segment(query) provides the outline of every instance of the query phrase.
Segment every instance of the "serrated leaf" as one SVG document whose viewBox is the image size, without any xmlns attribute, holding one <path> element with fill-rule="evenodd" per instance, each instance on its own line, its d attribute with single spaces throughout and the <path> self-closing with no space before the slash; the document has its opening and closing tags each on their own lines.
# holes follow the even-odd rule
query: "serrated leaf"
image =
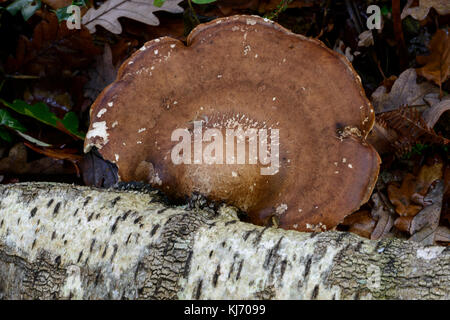
<svg viewBox="0 0 450 320">
<path fill-rule="evenodd" d="M 82 24 L 86 26 L 92 34 L 98 24 L 113 33 L 118 34 L 122 33 L 122 28 L 118 18 L 125 17 L 150 25 L 159 25 L 159 19 L 152 13 L 161 10 L 173 13 L 179 13 L 183 12 L 183 8 L 178 5 L 183 0 L 165 0 L 161 7 L 154 6 L 154 0 L 108 0 L 101 5 L 98 9 L 90 8 L 82 18 Z"/>
<path fill-rule="evenodd" d="M 4 105 L 21 114 L 29 116 L 43 123 L 54 127 L 62 131 L 67 133 L 80 139 L 84 139 L 85 135 L 84 133 L 78 130 L 78 120 L 73 112 L 70 112 L 65 115 L 64 119 L 59 119 L 49 108 L 45 103 L 39 102 L 33 105 L 28 105 L 25 101 L 19 100 L 15 100 L 11 103 L 8 102 L 2 99 L 0 100 Z"/>
<path fill-rule="evenodd" d="M 0 109 L 0 125 L 2 125 L 22 132 L 26 132 L 26 128 L 16 119 L 12 117 L 10 113 L 6 110 L 2 109 Z"/>
</svg>

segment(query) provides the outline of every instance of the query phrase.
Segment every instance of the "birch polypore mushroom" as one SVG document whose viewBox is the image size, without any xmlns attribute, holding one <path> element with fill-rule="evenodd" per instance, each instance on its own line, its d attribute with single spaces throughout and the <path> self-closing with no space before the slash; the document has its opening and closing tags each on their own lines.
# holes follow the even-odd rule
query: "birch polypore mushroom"
<svg viewBox="0 0 450 320">
<path fill-rule="evenodd" d="M 215 20 L 197 27 L 190 34 L 186 44 L 168 37 L 149 41 L 121 66 L 116 81 L 103 91 L 91 108 L 91 122 L 85 145 L 85 152 L 95 145 L 104 158 L 117 164 L 120 179 L 145 181 L 162 190 L 172 198 L 185 198 L 196 192 L 215 200 L 227 202 L 247 212 L 254 223 L 264 224 L 276 217 L 281 228 L 309 231 L 325 230 L 333 227 L 368 200 L 378 175 L 380 161 L 377 152 L 364 141 L 374 122 L 374 112 L 363 91 L 360 79 L 344 56 L 330 50 L 319 41 L 295 34 L 272 22 L 255 16 L 235 16 Z"/>
</svg>

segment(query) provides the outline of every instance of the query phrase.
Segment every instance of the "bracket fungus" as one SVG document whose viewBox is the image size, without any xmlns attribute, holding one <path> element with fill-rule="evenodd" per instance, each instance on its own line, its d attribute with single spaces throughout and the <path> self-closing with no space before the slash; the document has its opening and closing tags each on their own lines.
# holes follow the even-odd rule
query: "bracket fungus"
<svg viewBox="0 0 450 320">
<path fill-rule="evenodd" d="M 280 227 L 305 231 L 321 231 L 332 228 L 368 200 L 376 181 L 380 163 L 378 153 L 364 140 L 374 124 L 374 112 L 364 93 L 360 79 L 345 57 L 329 49 L 322 42 L 292 33 L 272 21 L 253 16 L 232 16 L 200 25 L 191 32 L 186 45 L 175 39 L 166 37 L 149 41 L 121 66 L 116 80 L 102 92 L 91 107 L 91 122 L 85 143 L 85 152 L 95 145 L 106 160 L 117 163 L 120 181 L 145 181 L 162 190 L 173 199 L 182 199 L 198 192 L 212 200 L 226 202 L 248 213 L 251 221 L 257 224 L 265 224 L 276 218 Z"/>
</svg>

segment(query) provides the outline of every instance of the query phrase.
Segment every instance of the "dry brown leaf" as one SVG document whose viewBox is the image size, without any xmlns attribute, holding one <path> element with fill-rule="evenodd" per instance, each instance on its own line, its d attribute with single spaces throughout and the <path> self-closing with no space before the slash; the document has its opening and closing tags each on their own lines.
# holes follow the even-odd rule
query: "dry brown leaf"
<svg viewBox="0 0 450 320">
<path fill-rule="evenodd" d="M 409 173 L 404 178 L 400 187 L 395 184 L 388 185 L 388 194 L 390 200 L 395 207 L 396 212 L 401 216 L 415 216 L 422 208 L 426 201 L 423 197 L 426 195 L 431 184 L 438 179 L 442 179 L 443 173 L 443 165 L 442 161 L 436 161 L 435 164 L 422 166 L 417 177 Z"/>
<path fill-rule="evenodd" d="M 393 84 L 390 91 L 383 85 L 377 88 L 373 93 L 371 97 L 371 101 L 375 109 L 376 113 L 386 112 L 398 109 L 402 105 L 416 106 L 419 105 L 427 105 L 423 98 L 433 94 L 439 94 L 439 88 L 427 82 L 425 82 L 418 84 L 416 70 L 411 68 L 404 71 Z"/>
<path fill-rule="evenodd" d="M 440 218 L 444 188 L 444 184 L 442 180 L 439 180 L 434 186 L 427 196 L 427 202 L 431 202 L 432 204 L 426 207 L 417 214 L 413 219 L 411 223 L 410 232 L 413 234 L 410 239 L 414 241 L 420 242 L 425 245 L 430 245 L 435 244 L 435 234 L 438 227 Z"/>
<path fill-rule="evenodd" d="M 438 226 L 435 232 L 435 242 L 450 242 L 450 228 L 443 226 Z"/>
<path fill-rule="evenodd" d="M 179 13 L 183 12 L 183 8 L 178 5 L 182 0 L 166 0 L 160 8 L 153 5 L 154 0 L 106 0 L 98 9 L 92 8 L 85 13 L 82 18 L 82 23 L 88 28 L 91 33 L 94 33 L 97 25 L 101 26 L 113 33 L 118 34 L 122 33 L 122 27 L 119 21 L 119 18 L 126 17 L 150 25 L 159 25 L 159 20 L 153 13 L 157 11 L 167 11 L 173 13 Z"/>
<path fill-rule="evenodd" d="M 380 154 L 390 151 L 394 151 L 398 157 L 406 153 L 411 151 L 412 147 L 418 143 L 440 144 L 444 145 L 449 143 L 449 140 L 435 133 L 433 129 L 429 127 L 416 108 L 410 108 L 406 106 L 393 111 L 381 113 L 377 116 L 375 125 L 368 138 L 368 142 L 375 147 Z"/>
<path fill-rule="evenodd" d="M 349 216 L 347 216 L 341 224 L 349 227 L 348 231 L 359 235 L 366 238 L 370 238 L 374 228 L 375 228 L 376 222 L 367 210 L 362 210 L 354 213 Z"/>
<path fill-rule="evenodd" d="M 31 41 L 23 36 L 19 38 L 16 51 L 16 56 L 8 59 L 6 67 L 9 73 L 19 72 L 30 75 L 47 76 L 52 75 L 60 77 L 66 71 L 70 72 L 74 69 L 88 66 L 94 57 L 102 51 L 94 45 L 92 37 L 88 31 L 84 28 L 77 30 L 69 30 L 64 22 L 59 24 L 55 14 L 47 15 L 48 21 L 43 20 L 35 27 Z"/>
<path fill-rule="evenodd" d="M 412 0 L 408 0 L 407 4 L 404 8 L 401 15 L 401 19 L 403 19 L 410 15 L 415 19 L 421 21 L 419 20 L 424 20 L 427 16 L 431 8 L 433 8 L 441 15 L 445 15 L 450 14 L 450 2 L 446 0 L 419 0 L 419 5 L 417 6 L 411 7 L 414 1 Z"/>
<path fill-rule="evenodd" d="M 66 166 L 63 160 L 57 160 L 47 157 L 29 162 L 27 162 L 27 149 L 22 143 L 18 143 L 9 150 L 8 156 L 0 160 L 0 174 L 19 174 L 17 175 L 25 174 L 75 174 L 74 166 Z"/>
<path fill-rule="evenodd" d="M 86 83 L 85 88 L 85 97 L 89 97 L 93 102 L 104 88 L 115 80 L 118 68 L 112 64 L 112 52 L 110 46 L 106 43 L 104 50 L 104 52 L 102 56 L 97 57 L 96 62 L 94 68 L 88 71 L 90 79 L 88 83 Z"/>
<path fill-rule="evenodd" d="M 429 108 L 424 111 L 422 115 L 422 116 L 428 127 L 433 128 L 443 113 L 449 110 L 450 110 L 450 96 L 448 95 L 441 101 L 433 105 Z"/>
<path fill-rule="evenodd" d="M 438 29 L 429 43 L 430 55 L 426 56 L 418 56 L 416 61 L 420 64 L 424 64 L 424 66 L 417 69 L 417 74 L 440 85 L 447 80 L 450 74 L 450 44 L 449 29 Z"/>
<path fill-rule="evenodd" d="M 379 193 L 374 193 L 372 196 L 372 200 L 374 204 L 371 214 L 372 218 L 377 219 L 376 226 L 370 235 L 370 239 L 375 240 L 384 238 L 388 235 L 394 224 L 394 215 L 389 208 L 386 207 Z"/>
<path fill-rule="evenodd" d="M 395 219 L 394 225 L 397 229 L 401 231 L 410 233 L 411 223 L 414 217 L 408 216 L 402 216 Z"/>
</svg>

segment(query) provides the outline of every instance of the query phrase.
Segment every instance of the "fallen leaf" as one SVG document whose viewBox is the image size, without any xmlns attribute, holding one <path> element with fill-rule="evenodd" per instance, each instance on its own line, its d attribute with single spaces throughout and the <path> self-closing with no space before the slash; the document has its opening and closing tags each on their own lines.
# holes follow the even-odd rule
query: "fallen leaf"
<svg viewBox="0 0 450 320">
<path fill-rule="evenodd" d="M 429 108 L 424 111 L 422 115 L 423 118 L 428 127 L 433 128 L 443 113 L 449 110 L 450 110 L 450 97 L 448 94 L 447 96 L 443 98 L 443 100 L 433 105 Z"/>
<path fill-rule="evenodd" d="M 445 15 L 450 14 L 450 2 L 446 0 L 419 0 L 419 5 L 417 6 L 411 7 L 414 1 L 412 0 L 408 0 L 408 2 L 405 6 L 403 10 L 401 15 L 401 19 L 403 19 L 410 15 L 415 19 L 421 21 L 419 20 L 424 20 L 427 16 L 431 8 L 433 8 L 441 15 Z"/>
<path fill-rule="evenodd" d="M 7 157 L 0 159 L 0 174 L 14 174 L 19 175 L 28 174 L 74 174 L 75 172 L 73 166 L 66 166 L 63 160 L 57 160 L 47 157 L 29 162 L 26 161 L 28 156 L 26 147 L 22 143 L 18 143 L 10 149 Z"/>
<path fill-rule="evenodd" d="M 92 37 L 86 28 L 70 30 L 67 28 L 66 23 L 59 24 L 55 14 L 50 14 L 46 16 L 49 21 L 43 20 L 34 28 L 33 36 L 30 40 L 22 35 L 17 41 L 16 57 L 9 57 L 5 67 L 8 73 L 13 73 L 18 72 L 29 75 L 62 77 L 62 75 L 78 68 L 87 67 L 96 55 L 102 51 L 94 45 Z"/>
<path fill-rule="evenodd" d="M 122 27 L 118 19 L 124 17 L 139 21 L 146 24 L 153 25 L 159 25 L 159 20 L 153 13 L 160 10 L 167 11 L 173 13 L 179 13 L 183 12 L 183 8 L 178 5 L 182 0 L 166 0 L 162 6 L 158 7 L 154 5 L 154 0 L 106 0 L 98 9 L 92 8 L 87 11 L 82 18 L 82 23 L 88 28 L 91 33 L 94 33 L 97 25 L 101 26 L 113 33 L 118 34 L 122 33 Z"/>
<path fill-rule="evenodd" d="M 376 225 L 370 236 L 370 240 L 376 240 L 384 238 L 388 235 L 394 224 L 394 213 L 388 208 L 384 205 L 382 198 L 379 193 L 374 193 L 372 196 L 372 200 L 375 206 L 372 208 L 371 215 L 373 218 L 377 220 Z"/>
<path fill-rule="evenodd" d="M 89 74 L 90 80 L 86 83 L 85 88 L 85 97 L 87 97 L 94 101 L 104 88 L 115 80 L 118 68 L 113 65 L 112 58 L 112 52 L 110 46 L 106 43 L 104 50 L 104 52 L 102 56 L 97 57 L 95 65 L 95 68 L 89 70 Z"/>
<path fill-rule="evenodd" d="M 439 220 L 441 212 L 442 203 L 444 187 L 443 181 L 439 180 L 427 196 L 427 200 L 433 203 L 426 207 L 417 214 L 412 221 L 411 226 L 411 232 L 413 235 L 408 239 L 410 240 L 422 243 L 424 245 L 431 245 L 435 244 L 435 235 L 439 224 Z"/>
<path fill-rule="evenodd" d="M 431 165 L 424 164 L 421 168 L 417 177 L 409 173 L 404 178 L 400 187 L 395 183 L 388 186 L 388 193 L 390 201 L 395 207 L 396 212 L 401 216 L 415 216 L 423 207 L 426 203 L 425 195 L 426 195 L 431 184 L 435 181 L 443 178 L 443 165 L 442 161 L 437 161 Z"/>
<path fill-rule="evenodd" d="M 117 166 L 109 161 L 104 160 L 97 150 L 94 147 L 89 153 L 85 154 L 79 165 L 84 183 L 88 186 L 103 187 L 110 187 L 114 185 L 118 182 Z"/>
<path fill-rule="evenodd" d="M 411 68 L 404 71 L 393 84 L 390 92 L 386 91 L 389 90 L 383 85 L 377 88 L 371 95 L 371 101 L 375 109 L 376 114 L 395 110 L 404 105 L 414 106 L 423 105 L 427 105 L 423 98 L 430 94 L 439 94 L 439 88 L 427 82 L 417 84 L 417 74 L 415 69 Z"/>
<path fill-rule="evenodd" d="M 10 103 L 0 98 L 0 102 L 6 106 L 19 113 L 33 118 L 41 122 L 54 127 L 78 139 L 84 139 L 85 134 L 79 130 L 78 125 L 79 127 L 78 118 L 74 112 L 70 112 L 66 113 L 63 119 L 58 118 L 54 113 L 50 111 L 47 105 L 41 102 L 31 105 L 28 104 L 24 101 L 17 99 Z"/>
<path fill-rule="evenodd" d="M 438 226 L 435 232 L 435 242 L 450 242 L 450 228 L 443 226 Z"/>
<path fill-rule="evenodd" d="M 378 115 L 374 126 L 368 137 L 368 142 L 372 144 L 380 154 L 392 151 L 399 157 L 411 151 L 412 147 L 419 143 L 427 143 L 441 145 L 449 144 L 449 140 L 435 133 L 433 129 L 429 127 L 416 108 L 410 108 L 406 106 L 393 111 L 385 112 Z"/>
<path fill-rule="evenodd" d="M 425 227 L 430 226 L 434 226 L 435 229 L 439 225 L 442 203 L 444 187 L 442 180 L 439 180 L 425 198 L 427 202 L 432 204 L 424 207 L 418 214 L 414 216 L 411 222 L 410 233 L 413 234 L 417 232 Z"/>
<path fill-rule="evenodd" d="M 450 74 L 450 43 L 449 30 L 438 29 L 429 43 L 430 55 L 424 56 L 419 56 L 416 58 L 418 63 L 425 65 L 422 67 L 417 69 L 417 74 L 422 76 L 429 80 L 430 80 L 441 86 L 441 84 L 447 80 Z"/>
<path fill-rule="evenodd" d="M 366 238 L 370 238 L 374 228 L 375 228 L 376 222 L 367 210 L 362 210 L 354 213 L 350 215 L 345 218 L 341 225 L 347 226 L 349 227 L 348 231 L 359 235 Z"/>
</svg>

